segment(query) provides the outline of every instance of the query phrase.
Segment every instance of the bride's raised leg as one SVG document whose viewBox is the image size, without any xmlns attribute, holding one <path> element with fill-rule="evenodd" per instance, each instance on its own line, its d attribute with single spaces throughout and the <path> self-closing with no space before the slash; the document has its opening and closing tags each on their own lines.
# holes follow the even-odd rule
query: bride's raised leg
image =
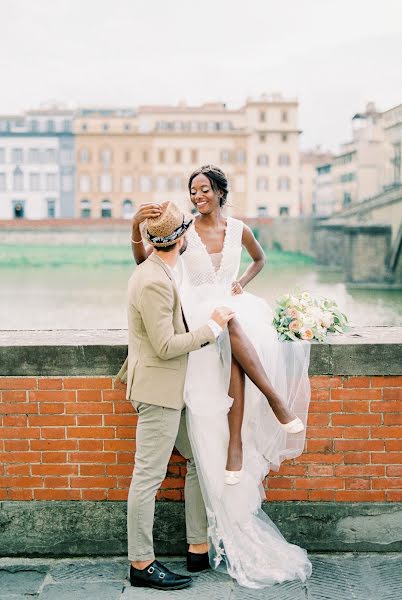
<svg viewBox="0 0 402 600">
<path fill-rule="evenodd" d="M 242 368 L 234 356 L 232 356 L 230 385 L 229 386 L 229 396 L 233 399 L 233 403 L 228 414 L 229 436 L 228 453 L 226 467 L 226 471 L 240 471 L 242 467 L 242 443 L 241 432 L 243 419 L 244 409 L 245 376 Z"/>
<path fill-rule="evenodd" d="M 263 366 L 254 347 L 242 329 L 238 322 L 234 317 L 228 324 L 232 353 L 238 363 L 242 369 L 249 378 L 260 390 L 264 394 L 276 417 L 281 424 L 285 424 L 289 423 L 295 419 L 295 415 L 291 412 L 272 386 L 267 376 Z"/>
</svg>

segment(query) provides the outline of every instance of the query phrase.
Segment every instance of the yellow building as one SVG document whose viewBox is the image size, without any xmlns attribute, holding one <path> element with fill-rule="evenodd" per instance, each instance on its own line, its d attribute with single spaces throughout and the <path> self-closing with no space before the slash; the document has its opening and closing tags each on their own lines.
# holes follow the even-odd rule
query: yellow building
<svg viewBox="0 0 402 600">
<path fill-rule="evenodd" d="M 142 106 L 137 109 L 82 109 L 77 112 L 74 124 L 76 156 L 76 217 L 97 217 L 130 218 L 138 205 L 144 202 L 176 201 L 184 208 L 189 209 L 188 178 L 192 171 L 203 164 L 215 164 L 221 167 L 228 176 L 231 188 L 228 205 L 228 212 L 234 216 L 279 215 L 297 216 L 299 212 L 299 155 L 298 104 L 296 100 L 286 100 L 278 95 L 248 101 L 238 110 L 228 109 L 223 103 L 210 103 L 197 107 L 180 104 L 176 106 Z"/>
</svg>

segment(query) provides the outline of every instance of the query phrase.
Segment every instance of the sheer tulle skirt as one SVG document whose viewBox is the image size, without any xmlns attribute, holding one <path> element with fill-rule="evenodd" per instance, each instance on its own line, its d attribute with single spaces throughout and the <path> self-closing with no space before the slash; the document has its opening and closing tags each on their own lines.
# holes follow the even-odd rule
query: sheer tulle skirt
<svg viewBox="0 0 402 600">
<path fill-rule="evenodd" d="M 257 588 L 297 578 L 304 580 L 311 574 L 311 565 L 304 550 L 286 541 L 273 523 L 261 509 L 261 502 L 265 495 L 261 482 L 270 470 L 277 470 L 283 460 L 298 456 L 304 450 L 305 432 L 288 436 L 279 425 L 266 399 L 250 380 L 246 379 L 245 408 L 242 431 L 244 472 L 240 484 L 233 486 L 224 485 L 224 473 L 229 435 L 227 414 L 232 402 L 227 393 L 230 376 L 231 353 L 229 336 L 226 330 L 220 337 L 218 343 L 190 353 L 186 380 L 185 397 L 187 408 L 188 428 L 208 516 L 208 531 L 211 563 L 215 568 L 224 569 L 243 586 Z M 217 285 L 206 285 L 182 290 L 182 303 L 190 329 L 200 326 L 208 319 L 214 307 L 224 305 L 232 306 L 243 329 L 253 344 L 272 384 L 291 409 L 306 423 L 310 396 L 308 369 L 310 345 L 306 342 L 280 342 L 272 325 L 272 311 L 262 299 L 247 293 L 233 297 Z"/>
</svg>

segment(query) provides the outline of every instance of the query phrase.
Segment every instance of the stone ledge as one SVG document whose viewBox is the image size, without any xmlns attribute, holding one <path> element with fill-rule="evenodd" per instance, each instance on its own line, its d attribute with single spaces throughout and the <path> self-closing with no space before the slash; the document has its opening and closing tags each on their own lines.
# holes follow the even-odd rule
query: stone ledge
<svg viewBox="0 0 402 600">
<path fill-rule="evenodd" d="M 12 556 L 39 557 L 124 555 L 126 551 L 126 502 L 56 501 L 0 501 L 0 556 Z M 393 552 L 402 550 L 402 503 L 344 503 L 322 502 L 272 502 L 263 504 L 263 508 L 279 528 L 288 541 L 298 544 L 312 552 L 342 552 L 359 551 Z M 184 513 L 184 504 L 176 502 L 157 502 L 156 509 L 154 539 L 156 553 L 170 555 L 184 554 L 186 550 Z"/>
<path fill-rule="evenodd" d="M 127 330 L 67 330 L 13 331 L 0 331 L 0 376 L 111 376 L 117 373 L 127 354 Z M 312 343 L 309 375 L 402 375 L 402 327 L 365 327 L 355 328 L 345 334 L 331 337 L 327 344 Z"/>
</svg>

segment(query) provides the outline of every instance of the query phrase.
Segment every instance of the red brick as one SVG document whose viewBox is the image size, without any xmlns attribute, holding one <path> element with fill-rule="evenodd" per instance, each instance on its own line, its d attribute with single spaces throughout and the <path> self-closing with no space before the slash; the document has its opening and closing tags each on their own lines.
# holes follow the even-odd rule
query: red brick
<svg viewBox="0 0 402 600">
<path fill-rule="evenodd" d="M 400 412 L 402 409 L 402 402 L 398 401 L 391 401 L 386 400 L 382 401 L 374 401 L 370 402 L 370 408 L 371 412 Z"/>
<path fill-rule="evenodd" d="M 32 450 L 39 450 L 46 451 L 48 450 L 53 451 L 57 451 L 74 450 L 78 448 L 78 444 L 77 440 L 55 439 L 43 439 L 39 440 L 30 440 L 30 446 Z"/>
<path fill-rule="evenodd" d="M 309 478 L 295 479 L 295 487 L 301 489 L 311 489 L 315 488 L 322 489 L 344 489 L 344 482 L 341 478 L 331 477 L 320 477 L 316 478 L 310 477 Z"/>
<path fill-rule="evenodd" d="M 64 463 L 67 459 L 67 453 L 65 452 L 59 451 L 55 452 L 51 451 L 46 451 L 42 452 L 42 463 L 60 463 L 58 464 Z"/>
<path fill-rule="evenodd" d="M 47 488 L 65 488 L 69 487 L 69 481 L 68 477 L 44 477 L 44 487 Z"/>
<path fill-rule="evenodd" d="M 269 481 L 269 489 L 289 489 L 293 487 L 293 482 L 292 478 L 270 478 Z M 179 481 L 182 481 L 181 477 Z"/>
<path fill-rule="evenodd" d="M 354 490 L 366 490 L 370 489 L 370 479 L 354 478 L 346 478 L 345 481 L 345 489 Z"/>
<path fill-rule="evenodd" d="M 123 440 L 117 439 L 113 440 L 104 440 L 104 450 L 114 450 L 119 451 L 121 450 L 134 452 L 136 447 L 135 442 L 133 439 L 128 440 Z"/>
<path fill-rule="evenodd" d="M 323 388 L 334 388 L 342 386 L 342 381 L 341 377 L 327 376 L 312 376 L 310 379 L 311 387 L 312 389 Z"/>
<path fill-rule="evenodd" d="M 55 415 L 38 415 L 29 417 L 29 425 L 32 426 L 50 427 L 59 426 L 75 425 L 75 416 L 71 415 Z"/>
<path fill-rule="evenodd" d="M 109 463 L 116 463 L 116 453 L 112 452 L 82 452 L 73 452 L 69 453 L 68 458 L 68 463 L 87 463 L 85 462 L 94 463 L 106 464 Z"/>
<path fill-rule="evenodd" d="M 385 445 L 383 441 L 378 439 L 354 440 L 341 439 L 341 440 L 334 440 L 335 450 L 340 451 L 381 451 L 385 449 Z"/>
<path fill-rule="evenodd" d="M 368 502 L 385 501 L 385 494 L 383 491 L 373 490 L 337 490 L 335 494 L 335 500 L 343 502 Z"/>
<path fill-rule="evenodd" d="M 27 425 L 28 419 L 26 415 L 4 415 L 3 420 L 3 426 L 8 427 L 26 427 Z"/>
<path fill-rule="evenodd" d="M 118 452 L 116 455 L 116 459 L 117 463 L 122 464 L 129 463 L 127 464 L 132 464 L 134 460 L 134 454 L 131 452 Z M 184 462 L 184 459 L 181 460 Z"/>
<path fill-rule="evenodd" d="M 166 490 L 160 491 L 158 492 L 157 499 L 159 500 L 164 499 L 162 500 L 181 501 L 182 499 L 182 493 L 180 490 L 174 489 L 176 490 Z M 109 498 L 110 500 L 115 499 L 124 499 L 124 497 L 122 498 L 116 498 L 112 497 L 112 492 L 114 495 L 115 490 L 111 490 L 109 493 Z M 117 491 L 121 494 L 122 494 L 122 490 L 116 490 L 117 493 Z"/>
<path fill-rule="evenodd" d="M 386 471 L 387 477 L 402 477 L 402 464 L 401 466 L 395 465 L 397 466 L 393 465 L 392 466 L 388 466 L 386 467 Z"/>
<path fill-rule="evenodd" d="M 323 452 L 327 453 L 332 452 L 333 448 L 333 440 L 323 439 L 307 439 L 307 448 L 308 452 Z"/>
<path fill-rule="evenodd" d="M 32 465 L 32 475 L 36 475 L 47 476 L 45 475 L 54 476 L 61 476 L 76 475 L 78 472 L 78 466 L 69 464 L 39 464 L 35 465 Z"/>
<path fill-rule="evenodd" d="M 4 451 L 12 452 L 17 451 L 25 451 L 29 450 L 29 440 L 4 440 Z"/>
<path fill-rule="evenodd" d="M 320 402 L 329 401 L 330 399 L 330 389 L 311 389 L 311 400 L 316 402 Z"/>
<path fill-rule="evenodd" d="M 70 378 L 64 378 L 63 382 L 64 386 L 64 389 L 72 389 L 76 390 L 81 389 L 112 389 L 112 379 L 109 377 L 72 377 Z"/>
<path fill-rule="evenodd" d="M 31 427 L 30 428 L 26 427 L 7 427 L 9 428 L 3 427 L 5 428 L 0 428 L 0 438 L 7 439 L 22 439 L 39 438 L 40 434 L 40 429 Z"/>
<path fill-rule="evenodd" d="M 81 492 L 81 496 L 82 500 L 98 501 L 105 500 L 108 498 L 107 491 L 109 490 L 105 489 L 83 489 Z"/>
<path fill-rule="evenodd" d="M 78 403 L 71 405 L 66 405 L 66 413 L 81 414 L 109 414 L 113 413 L 113 403 L 99 402 L 96 403 L 92 402 L 88 402 L 86 403 Z"/>
<path fill-rule="evenodd" d="M 344 463 L 347 464 L 369 464 L 370 460 L 370 456 L 369 452 L 349 452 L 344 454 Z M 343 461 L 339 461 L 340 464 Z"/>
<path fill-rule="evenodd" d="M 0 478 L 0 487 L 17 488 L 29 488 L 42 487 L 42 479 L 39 477 L 23 476 L 18 477 L 8 477 Z"/>
<path fill-rule="evenodd" d="M 44 439 L 52 439 L 50 440 L 59 439 L 64 439 L 65 437 L 65 428 L 63 427 L 41 427 L 40 434 L 41 438 Z"/>
<path fill-rule="evenodd" d="M 308 500 L 308 490 L 297 489 L 299 490 L 293 489 L 295 490 L 268 490 L 267 494 L 267 498 L 269 501 L 284 500 L 282 501 L 291 500 Z"/>
<path fill-rule="evenodd" d="M 401 489 L 402 491 L 402 478 L 377 478 L 372 480 L 372 488 L 375 489 Z"/>
<path fill-rule="evenodd" d="M 330 477 L 334 475 L 334 466 L 332 465 L 317 465 L 313 464 L 308 466 L 308 476 L 310 477 L 319 476 L 323 476 Z"/>
<path fill-rule="evenodd" d="M 104 415 L 104 425 L 118 425 L 133 426 L 137 423 L 138 417 L 134 414 L 130 415 Z"/>
<path fill-rule="evenodd" d="M 129 464 L 111 464 L 106 467 L 106 474 L 107 476 L 111 475 L 122 476 L 120 475 L 126 476 L 130 476 L 131 478 L 133 471 L 133 466 Z"/>
<path fill-rule="evenodd" d="M 381 377 L 371 377 L 371 383 L 372 387 L 402 387 L 402 376 L 385 376 Z"/>
<path fill-rule="evenodd" d="M 125 389 L 116 389 L 112 390 L 103 390 L 102 393 L 102 397 L 104 401 L 126 401 L 126 394 Z M 131 409 L 134 413 L 134 408 L 130 403 L 131 407 Z"/>
<path fill-rule="evenodd" d="M 127 427 L 117 426 L 116 429 L 116 438 L 119 439 L 134 439 L 135 437 L 136 431 L 135 427 L 131 426 L 132 427 Z"/>
<path fill-rule="evenodd" d="M 388 452 L 384 453 L 371 453 L 371 463 L 376 464 L 402 464 L 402 453 L 398 452 Z"/>
<path fill-rule="evenodd" d="M 36 378 L 24 377 L 0 377 L 0 390 L 21 390 L 36 389 L 37 385 L 37 381 Z"/>
<path fill-rule="evenodd" d="M 382 389 L 368 389 L 364 388 L 362 389 L 344 388 L 342 389 L 335 389 L 331 390 L 331 399 L 336 400 L 374 400 L 382 398 Z"/>
<path fill-rule="evenodd" d="M 335 467 L 335 476 L 345 477 L 354 476 L 352 477 L 367 476 L 383 476 L 385 472 L 385 467 L 382 465 L 357 465 L 339 465 Z"/>
<path fill-rule="evenodd" d="M 7 495 L 8 500 L 20 501 L 25 500 L 32 500 L 33 496 L 33 490 L 29 488 L 26 488 L 22 489 L 11 489 L 7 490 L 8 494 Z"/>
<path fill-rule="evenodd" d="M 358 376 L 356 377 L 351 377 L 344 379 L 343 383 L 343 387 L 346 388 L 366 388 L 370 387 L 370 378 L 368 377 L 362 377 Z"/>
<path fill-rule="evenodd" d="M 38 403 L 21 402 L 15 403 L 8 403 L 0 404 L 0 413 L 5 414 L 38 414 Z"/>
<path fill-rule="evenodd" d="M 311 501 L 333 501 L 335 498 L 335 490 L 310 490 L 308 493 L 308 499 Z"/>
<path fill-rule="evenodd" d="M 384 415 L 384 425 L 402 425 L 402 413 L 398 414 L 390 413 Z"/>
<path fill-rule="evenodd" d="M 5 465 L 5 474 L 8 476 L 19 475 L 23 476 L 27 476 L 31 475 L 31 466 L 28 464 L 12 464 L 8 465 Z M 36 473 L 32 473 L 33 476 Z M 35 466 L 37 465 L 32 465 Z"/>
<path fill-rule="evenodd" d="M 3 391 L 1 396 L 2 398 L 2 403 L 26 403 L 27 399 L 27 394 L 25 390 L 23 391 Z"/>
<path fill-rule="evenodd" d="M 116 402 L 114 405 L 114 410 L 115 414 L 136 414 L 134 411 L 133 406 L 128 402 Z"/>
<path fill-rule="evenodd" d="M 75 391 L 67 390 L 57 390 L 55 391 L 44 390 L 40 391 L 33 391 L 29 392 L 29 401 L 45 402 L 49 402 L 53 403 L 60 402 L 70 403 L 76 401 Z"/>
<path fill-rule="evenodd" d="M 400 388 L 384 388 L 383 391 L 383 396 L 384 400 L 394 400 L 398 401 L 402 400 L 402 389 Z"/>
<path fill-rule="evenodd" d="M 329 425 L 329 423 L 330 415 L 326 413 L 310 413 L 308 416 L 308 427 L 313 426 L 324 426 Z"/>
<path fill-rule="evenodd" d="M 381 424 L 382 420 L 382 416 L 379 414 L 366 414 L 340 414 L 332 415 L 332 421 L 333 425 L 377 425 Z"/>
<path fill-rule="evenodd" d="M 99 451 L 104 450 L 102 449 L 109 450 L 113 448 L 107 448 L 107 447 L 103 445 L 110 441 L 105 441 L 97 439 L 81 439 L 79 440 L 78 441 L 78 446 L 79 450 L 88 451 Z M 114 441 L 113 439 L 109 442 Z"/>
<path fill-rule="evenodd" d="M 368 439 L 370 435 L 370 428 L 368 427 L 358 427 L 354 426 L 352 427 L 348 426 L 343 429 L 343 433 L 342 437 L 346 439 Z"/>
<path fill-rule="evenodd" d="M 61 390 L 62 388 L 62 379 L 50 378 L 43 379 L 39 378 L 38 381 L 38 389 L 41 390 Z"/>
<path fill-rule="evenodd" d="M 70 477 L 70 484 L 71 488 L 112 488 L 116 486 L 116 478 L 110 477 L 98 477 L 95 476 L 91 477 Z"/>
<path fill-rule="evenodd" d="M 80 500 L 81 498 L 80 490 L 76 489 L 34 489 L 33 492 L 35 500 Z"/>
<path fill-rule="evenodd" d="M 388 490 L 384 493 L 386 493 L 386 500 L 390 502 L 401 502 L 402 500 L 402 490 Z"/>
<path fill-rule="evenodd" d="M 333 413 L 340 412 L 342 408 L 342 401 L 311 401 L 309 407 L 309 413 Z"/>
<path fill-rule="evenodd" d="M 339 427 L 309 427 L 307 431 L 309 438 L 326 438 L 324 439 L 333 438 L 338 438 L 342 437 L 343 428 Z"/>
<path fill-rule="evenodd" d="M 78 426 L 101 426 L 102 424 L 102 415 L 94 415 L 90 414 L 92 415 L 79 415 L 76 417 Z"/>
<path fill-rule="evenodd" d="M 402 439 L 402 426 L 396 426 L 392 427 L 388 426 L 386 427 L 382 427 L 372 428 L 371 433 L 372 433 L 372 437 L 377 438 L 393 438 Z"/>
<path fill-rule="evenodd" d="M 115 437 L 115 432 L 114 428 L 108 427 L 67 427 L 67 438 L 90 438 L 109 439 Z"/>
<path fill-rule="evenodd" d="M 386 451 L 402 451 L 402 440 L 398 439 L 393 439 L 391 440 L 385 440 L 385 447 Z"/>
<path fill-rule="evenodd" d="M 342 402 L 342 411 L 345 413 L 367 413 L 369 410 L 369 400 L 346 400 Z"/>
<path fill-rule="evenodd" d="M 330 454 L 320 453 L 322 454 L 309 453 L 305 453 L 298 457 L 298 462 L 307 463 L 311 463 L 315 462 L 318 463 L 322 463 L 341 464 L 343 461 L 343 457 L 342 453 Z M 368 459 L 368 452 L 367 457 Z"/>
<path fill-rule="evenodd" d="M 86 402 L 92 402 L 96 401 L 101 402 L 102 400 L 102 391 L 100 390 L 78 390 L 77 393 L 77 402 L 81 403 Z"/>
<path fill-rule="evenodd" d="M 79 467 L 79 475 L 82 476 L 100 476 L 104 477 L 105 475 L 105 469 L 106 469 L 105 465 L 97 464 L 99 465 L 87 464 L 80 464 Z M 113 465 L 111 466 L 115 466 L 117 465 Z"/>
<path fill-rule="evenodd" d="M 283 463 L 280 469 L 279 473 L 271 472 L 269 476 L 270 478 L 276 476 L 292 476 L 296 475 L 301 476 L 305 475 L 307 472 L 307 467 L 303 465 L 294 465 Z"/>
<path fill-rule="evenodd" d="M 40 413 L 43 414 L 62 414 L 65 412 L 65 408 L 63 404 L 61 403 L 40 403 Z"/>
</svg>

